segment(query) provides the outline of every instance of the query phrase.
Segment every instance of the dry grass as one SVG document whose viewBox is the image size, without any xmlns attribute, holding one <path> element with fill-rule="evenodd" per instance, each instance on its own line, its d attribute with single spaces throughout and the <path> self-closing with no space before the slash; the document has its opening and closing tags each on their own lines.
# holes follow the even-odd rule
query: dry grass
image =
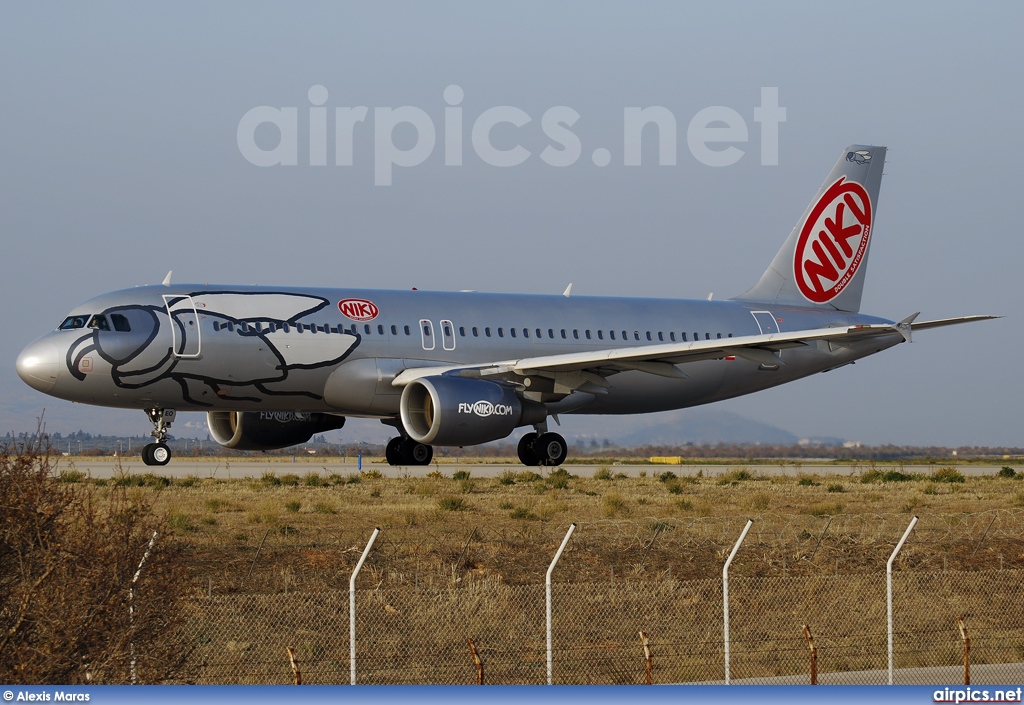
<svg viewBox="0 0 1024 705">
<path fill-rule="evenodd" d="M 923 517 L 906 552 L 913 565 L 971 569 L 1024 566 L 1022 481 L 1011 477 L 966 477 L 946 471 L 924 476 L 880 477 L 870 469 L 856 477 L 818 476 L 804 466 L 799 477 L 761 477 L 744 467 L 723 468 L 715 475 L 704 477 L 577 477 L 564 468 L 543 475 L 511 465 L 496 477 L 460 477 L 387 478 L 372 472 L 347 477 L 266 475 L 261 481 L 204 479 L 164 484 L 154 481 L 133 489 L 173 516 L 172 526 L 191 554 L 190 569 L 197 583 L 230 592 L 274 592 L 282 589 L 284 573 L 293 589 L 319 590 L 344 585 L 373 527 L 383 529 L 370 563 L 380 568 L 385 584 L 447 585 L 473 575 L 474 565 L 510 584 L 538 583 L 570 522 L 581 525 L 565 558 L 565 574 L 577 582 L 628 568 L 650 541 L 655 524 L 665 527 L 649 550 L 642 579 L 656 579 L 658 572 L 671 570 L 676 578 L 705 578 L 720 572 L 720 553 L 732 545 L 746 517 L 755 518 L 750 555 L 739 558 L 735 569 L 749 575 L 771 576 L 786 562 L 788 573 L 833 574 L 863 571 L 884 561 L 912 513 Z M 976 548 L 995 509 L 998 516 L 980 548 Z M 269 529 L 264 546 L 254 566 L 255 550 Z M 462 565 L 454 565 L 469 540 Z M 309 561 L 310 551 L 326 558 Z M 814 550 L 827 523 L 830 527 Z"/>
</svg>

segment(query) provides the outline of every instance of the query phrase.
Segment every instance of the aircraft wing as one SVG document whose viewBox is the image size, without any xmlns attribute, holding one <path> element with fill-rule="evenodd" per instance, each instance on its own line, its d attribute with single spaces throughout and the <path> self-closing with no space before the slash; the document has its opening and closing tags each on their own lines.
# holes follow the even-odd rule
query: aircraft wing
<svg viewBox="0 0 1024 705">
<path fill-rule="evenodd" d="M 499 380 L 517 383 L 530 376 L 548 377 L 554 380 L 556 393 L 568 394 L 577 390 L 601 393 L 608 384 L 606 377 L 617 372 L 634 370 L 671 378 L 684 379 L 688 376 L 678 366 L 693 362 L 734 356 L 768 365 L 783 365 L 782 350 L 808 346 L 816 341 L 828 341 L 838 345 L 870 337 L 898 334 L 909 342 L 912 331 L 959 323 L 990 319 L 995 316 L 976 316 L 919 323 L 913 323 L 918 313 L 897 323 L 837 327 L 789 332 L 576 352 L 483 363 L 414 368 L 406 369 L 395 378 L 392 385 L 403 386 L 418 378 L 444 374 L 465 377 Z"/>
</svg>

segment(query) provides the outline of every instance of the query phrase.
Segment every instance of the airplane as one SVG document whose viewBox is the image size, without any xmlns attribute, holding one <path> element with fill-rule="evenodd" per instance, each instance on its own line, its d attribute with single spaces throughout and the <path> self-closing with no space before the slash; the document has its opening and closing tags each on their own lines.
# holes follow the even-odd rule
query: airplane
<svg viewBox="0 0 1024 705">
<path fill-rule="evenodd" d="M 154 441 L 142 449 L 145 464 L 163 466 L 172 458 L 166 440 L 177 411 L 205 411 L 211 436 L 225 448 L 268 451 L 305 443 L 315 434 L 343 427 L 346 416 L 375 418 L 397 429 L 385 450 L 391 465 L 429 465 L 435 446 L 468 446 L 507 438 L 519 427 L 533 427 L 518 442 L 518 458 L 526 466 L 558 466 L 567 458 L 567 442 L 547 425 L 565 414 L 636 414 L 691 407 L 755 392 L 840 367 L 912 339 L 913 332 L 998 317 L 980 315 L 916 322 L 917 313 L 895 321 L 859 313 L 886 149 L 880 146 L 852 145 L 847 147 L 761 278 L 748 291 L 729 300 L 689 300 L 571 296 L 571 284 L 562 295 L 219 286 L 163 283 L 102 294 L 74 308 L 57 328 L 28 345 L 16 360 L 17 373 L 29 386 L 50 396 L 87 404 L 144 410 L 153 426 Z"/>
</svg>

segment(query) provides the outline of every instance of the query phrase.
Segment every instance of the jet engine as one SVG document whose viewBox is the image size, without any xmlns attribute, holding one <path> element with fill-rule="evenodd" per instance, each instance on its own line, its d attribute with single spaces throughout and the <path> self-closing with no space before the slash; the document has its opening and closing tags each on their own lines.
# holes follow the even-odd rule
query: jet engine
<svg viewBox="0 0 1024 705">
<path fill-rule="evenodd" d="M 207 415 L 208 426 L 214 440 L 222 446 L 238 450 L 275 450 L 306 442 L 315 434 L 342 428 L 346 418 L 320 413 L 276 412 L 247 412 L 209 411 Z"/>
<path fill-rule="evenodd" d="M 400 403 L 400 413 L 403 426 L 412 439 L 423 444 L 449 446 L 475 445 L 507 437 L 518 426 L 539 423 L 547 418 L 546 407 L 536 402 L 520 399 L 511 387 L 492 382 L 454 377 L 434 376 L 417 379 L 405 386 Z"/>
</svg>

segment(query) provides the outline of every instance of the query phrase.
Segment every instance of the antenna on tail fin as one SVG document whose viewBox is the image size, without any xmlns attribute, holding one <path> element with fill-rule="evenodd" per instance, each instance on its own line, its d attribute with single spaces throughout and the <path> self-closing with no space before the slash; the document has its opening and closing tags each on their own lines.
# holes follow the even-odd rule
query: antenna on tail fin
<svg viewBox="0 0 1024 705">
<path fill-rule="evenodd" d="M 878 196 L 887 148 L 878 146 L 852 145 L 847 147 L 764 274 L 752 288 L 733 300 L 836 309 L 849 312 L 859 312 L 867 262 L 877 211 Z"/>
</svg>

